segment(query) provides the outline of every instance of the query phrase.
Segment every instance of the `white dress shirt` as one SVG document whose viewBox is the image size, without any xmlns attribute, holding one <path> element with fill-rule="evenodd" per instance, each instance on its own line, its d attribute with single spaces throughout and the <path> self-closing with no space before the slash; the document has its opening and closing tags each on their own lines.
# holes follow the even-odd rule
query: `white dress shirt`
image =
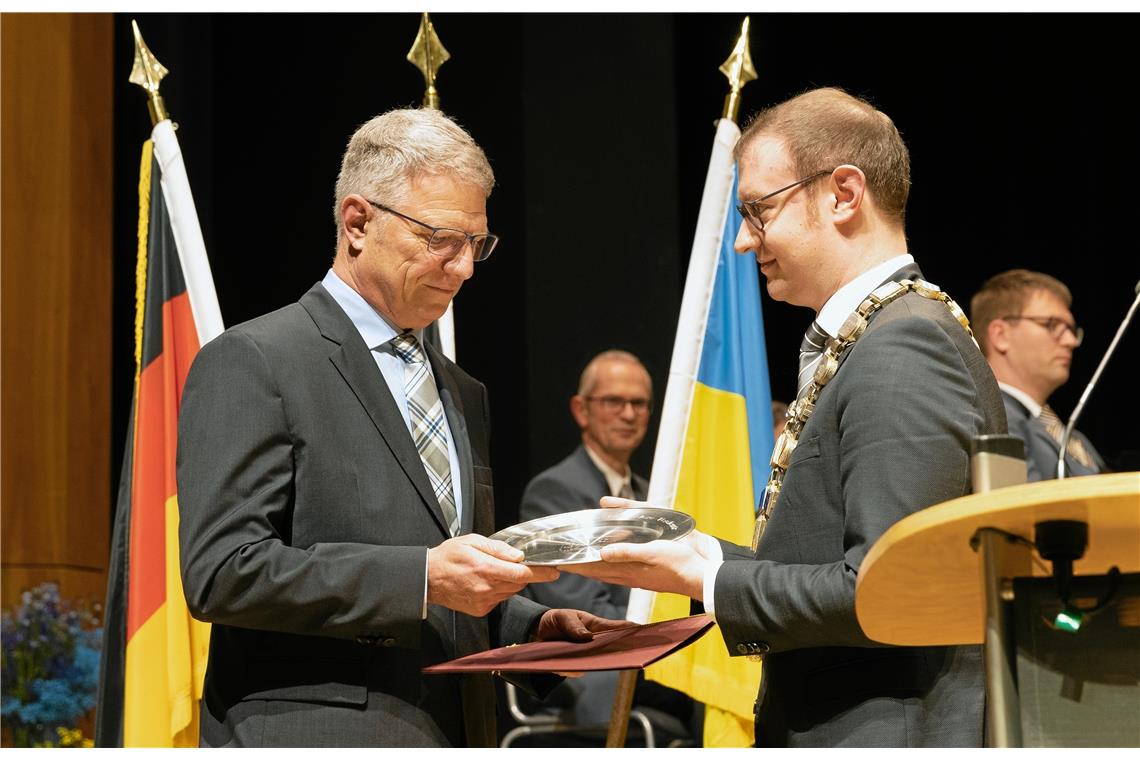
<svg viewBox="0 0 1140 760">
<path fill-rule="evenodd" d="M 584 449 L 593 463 L 605 477 L 610 496 L 619 496 L 623 486 L 628 486 L 632 495 L 631 469 L 627 465 L 625 474 L 619 473 L 611 467 L 586 444 L 582 444 Z"/>
<path fill-rule="evenodd" d="M 1000 381 L 998 381 L 998 385 L 1001 390 L 1012 396 L 1024 406 L 1033 418 L 1039 418 L 1043 407 L 1023 391 L 1017 388 Z"/>
</svg>

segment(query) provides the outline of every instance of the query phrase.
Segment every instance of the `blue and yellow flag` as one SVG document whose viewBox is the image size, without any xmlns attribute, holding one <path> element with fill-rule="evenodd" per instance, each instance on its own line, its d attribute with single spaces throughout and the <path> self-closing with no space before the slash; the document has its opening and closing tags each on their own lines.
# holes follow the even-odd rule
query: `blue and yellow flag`
<svg viewBox="0 0 1140 760">
<path fill-rule="evenodd" d="M 766 355 L 757 266 L 753 255 L 737 255 L 732 247 L 742 220 L 730 201 L 736 197 L 736 168 L 731 166 L 731 191 L 726 199 L 716 198 L 725 214 L 696 375 L 677 469 L 673 507 L 693 516 L 700 531 L 746 546 L 750 543 L 756 505 L 767 478 L 771 451 L 774 445 L 768 365 Z M 705 747 L 750 746 L 753 742 L 753 706 L 761 673 L 760 664 L 741 657 L 730 658 L 718 628 L 697 643 L 647 668 L 646 677 L 682 691 L 706 704 Z M 651 619 L 656 621 L 682 617 L 689 614 L 689 599 L 671 594 L 656 594 Z"/>
</svg>

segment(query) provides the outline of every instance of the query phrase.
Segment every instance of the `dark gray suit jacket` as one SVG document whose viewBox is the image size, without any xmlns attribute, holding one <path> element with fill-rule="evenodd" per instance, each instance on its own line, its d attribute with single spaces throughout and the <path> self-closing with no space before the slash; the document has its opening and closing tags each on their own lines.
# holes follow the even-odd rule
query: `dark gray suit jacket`
<svg viewBox="0 0 1140 760">
<path fill-rule="evenodd" d="M 969 446 L 974 435 L 1006 432 L 1005 414 L 996 381 L 979 350 L 942 304 L 911 293 L 880 310 L 856 344 L 844 355 L 838 374 L 826 386 L 792 456 L 782 492 L 757 553 L 727 543 L 714 594 L 716 618 L 732 655 L 754 644 L 767 652 L 757 708 L 757 743 L 762 746 L 981 746 L 984 694 L 980 647 L 887 648 L 866 638 L 857 621 L 854 607 L 856 574 L 869 548 L 893 523 L 921 509 L 969 493 Z M 888 279 L 920 275 L 916 267 L 906 267 Z"/>
<path fill-rule="evenodd" d="M 445 522 L 410 434 L 374 360 L 354 325 L 319 283 L 297 303 L 229 330 L 202 348 L 192 365 L 183 395 L 179 429 L 178 468 L 182 579 L 191 614 L 214 624 L 201 720 L 201 742 L 210 746 L 405 746 L 494 745 L 494 691 L 489 677 L 421 676 L 421 667 L 488 648 L 524 640 L 545 608 L 516 597 L 482 620 L 429 604 L 427 620 L 422 619 L 427 549 L 447 539 Z M 492 533 L 494 508 L 488 441 L 488 412 L 485 388 L 429 346 L 428 353 L 460 459 L 464 532 Z"/>
<path fill-rule="evenodd" d="M 1010 434 L 1022 439 L 1025 443 L 1025 450 L 1027 470 L 1027 481 L 1032 482 L 1056 478 L 1059 445 L 1048 433 L 1043 422 L 1038 418 L 1032 417 L 1028 409 L 1017 399 L 1003 391 L 1002 393 Z M 1078 476 L 1098 474 L 1107 470 L 1106 464 L 1088 439 L 1075 429 L 1071 437 L 1080 440 L 1093 459 L 1094 467 L 1090 468 L 1083 465 L 1067 452 L 1065 462 L 1067 476 Z"/>
</svg>

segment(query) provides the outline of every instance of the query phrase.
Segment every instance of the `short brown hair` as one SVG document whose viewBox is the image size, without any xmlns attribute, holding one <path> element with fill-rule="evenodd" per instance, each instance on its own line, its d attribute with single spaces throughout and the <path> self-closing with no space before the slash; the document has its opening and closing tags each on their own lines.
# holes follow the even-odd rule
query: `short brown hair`
<svg viewBox="0 0 1140 760">
<path fill-rule="evenodd" d="M 892 120 L 865 100 L 853 96 L 838 88 L 818 88 L 804 93 L 760 112 L 751 119 L 734 149 L 734 158 L 738 161 L 749 144 L 759 135 L 778 137 L 784 141 L 791 156 L 795 174 L 800 178 L 845 164 L 857 166 L 865 175 L 868 187 L 877 205 L 886 214 L 903 222 L 911 182 L 909 152 Z M 809 184 L 806 192 L 814 193 L 813 185 Z"/>
<path fill-rule="evenodd" d="M 1056 296 L 1069 308 L 1073 302 L 1069 288 L 1057 279 L 1047 274 L 1023 269 L 1012 269 L 989 278 L 972 298 L 970 304 L 970 320 L 974 334 L 983 352 L 988 355 L 988 327 L 991 322 L 1002 317 L 1020 315 L 1027 299 L 1037 291 L 1046 291 Z"/>
</svg>

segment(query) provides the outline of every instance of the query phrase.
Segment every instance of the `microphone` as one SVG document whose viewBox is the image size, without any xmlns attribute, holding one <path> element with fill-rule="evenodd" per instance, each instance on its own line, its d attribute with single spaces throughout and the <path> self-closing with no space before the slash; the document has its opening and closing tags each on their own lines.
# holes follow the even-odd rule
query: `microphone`
<svg viewBox="0 0 1140 760">
<path fill-rule="evenodd" d="M 1098 381 L 1107 363 L 1114 352 L 1120 340 L 1130 323 L 1140 303 L 1140 281 L 1134 289 L 1137 295 L 1087 386 L 1084 390 L 1064 430 L 1061 440 L 1056 471 L 1057 479 L 1062 479 L 1066 477 L 1065 464 L 1065 453 L 1076 423 L 1094 387 Z"/>
</svg>

